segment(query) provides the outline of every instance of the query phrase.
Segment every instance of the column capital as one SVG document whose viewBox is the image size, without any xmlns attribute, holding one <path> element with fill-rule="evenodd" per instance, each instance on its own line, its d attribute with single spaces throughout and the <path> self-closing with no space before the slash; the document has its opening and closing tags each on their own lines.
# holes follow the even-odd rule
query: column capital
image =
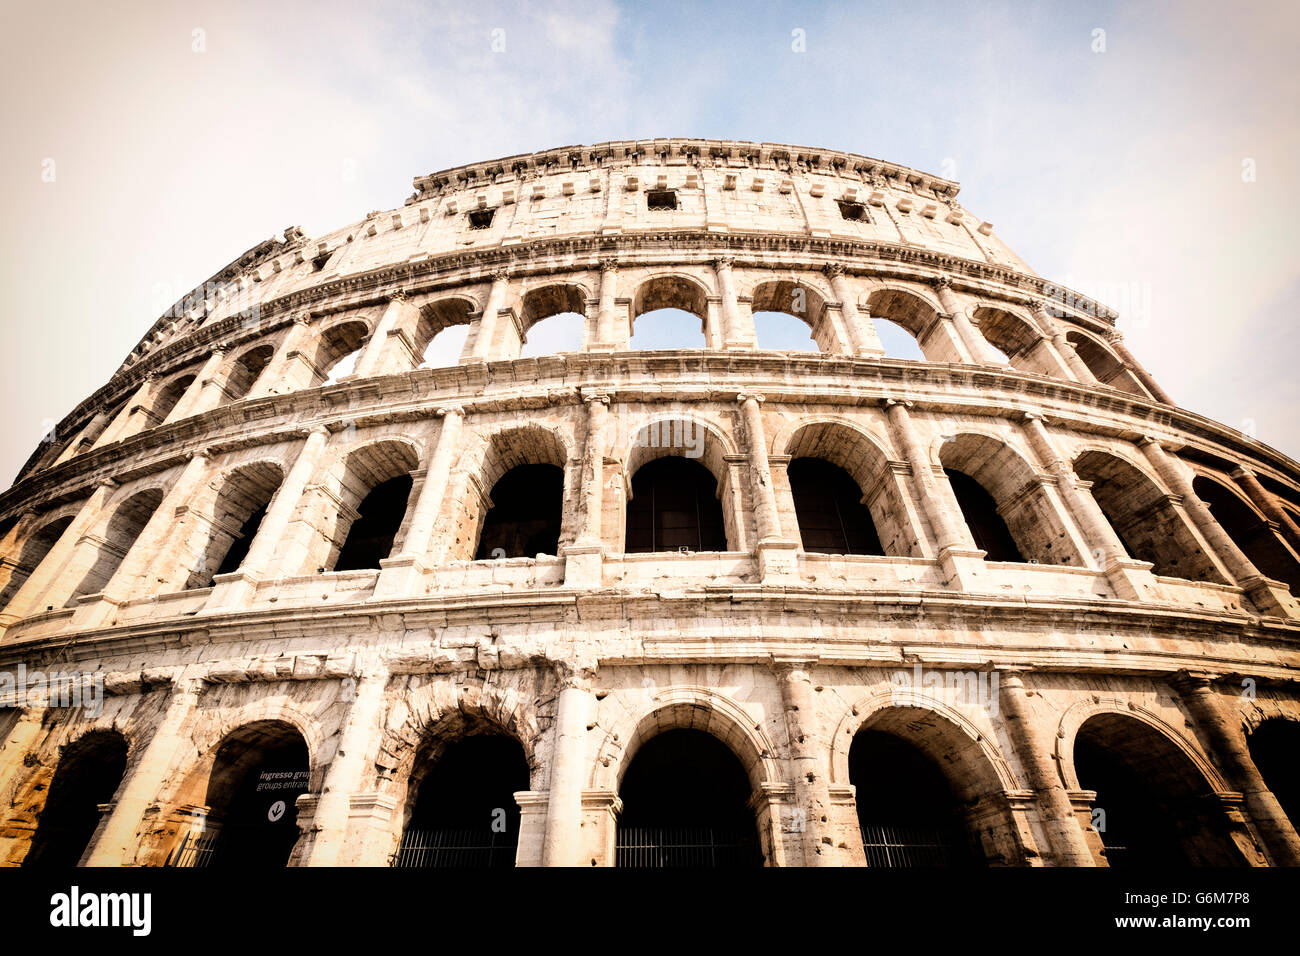
<svg viewBox="0 0 1300 956">
<path fill-rule="evenodd" d="M 771 658 L 770 665 L 774 673 L 782 680 L 793 680 L 810 679 L 810 670 L 820 662 L 815 658 L 788 658 L 775 656 Z"/>
<path fill-rule="evenodd" d="M 510 272 L 505 268 L 497 268 L 490 271 L 490 276 L 493 282 L 502 282 L 510 280 Z"/>
<path fill-rule="evenodd" d="M 407 298 L 409 298 L 405 289 L 398 289 L 389 295 L 388 300 L 389 304 L 406 302 Z"/>
<path fill-rule="evenodd" d="M 736 395 L 736 402 L 742 405 L 751 400 L 757 403 L 765 401 L 765 396 L 761 394 L 746 392 L 742 392 Z"/>
<path fill-rule="evenodd" d="M 907 409 L 911 409 L 914 404 L 911 400 L 891 398 L 885 400 L 885 407 L 887 408 L 898 406 Z"/>
<path fill-rule="evenodd" d="M 1255 471 L 1244 465 L 1239 465 L 1229 473 L 1230 477 L 1241 479 L 1251 479 L 1256 478 Z"/>
<path fill-rule="evenodd" d="M 930 281 L 939 289 L 947 289 L 951 287 L 952 283 L 952 277 L 945 273 L 935 277 Z"/>
<path fill-rule="evenodd" d="M 1103 333 L 1103 337 L 1109 342 L 1113 344 L 1118 344 L 1122 343 L 1124 338 L 1123 333 L 1116 329 L 1112 329 Z"/>
<path fill-rule="evenodd" d="M 463 406 L 459 405 L 450 405 L 437 408 L 434 415 L 439 418 L 451 417 L 464 418 L 465 414 L 465 410 Z"/>
<path fill-rule="evenodd" d="M 119 487 L 119 482 L 110 477 L 106 477 L 100 479 L 93 484 L 96 490 L 103 488 L 110 491 Z"/>
<path fill-rule="evenodd" d="M 619 264 L 619 260 L 617 256 L 603 256 L 598 259 L 598 264 L 599 270 L 603 273 L 617 271 Z"/>
<path fill-rule="evenodd" d="M 611 403 L 610 395 L 606 393 L 599 392 L 595 393 L 585 394 L 582 397 L 583 402 L 589 407 L 596 404 L 607 406 Z"/>
<path fill-rule="evenodd" d="M 314 434 L 320 434 L 327 438 L 330 433 L 328 427 L 322 424 L 307 428 L 301 429 L 296 433 L 303 438 L 309 438 Z"/>
<path fill-rule="evenodd" d="M 229 344 L 225 343 L 219 343 L 212 346 L 209 351 L 209 357 L 224 355 L 230 348 Z"/>
<path fill-rule="evenodd" d="M 590 692 L 598 670 L 598 664 L 591 661 L 553 659 L 550 664 L 556 676 L 563 689 L 574 688 Z"/>
<path fill-rule="evenodd" d="M 310 325 L 312 320 L 309 312 L 296 312 L 292 318 L 292 323 L 297 326 L 306 327 Z"/>
<path fill-rule="evenodd" d="M 1045 312 L 1046 308 L 1046 303 L 1044 299 L 1030 299 L 1026 306 L 1034 313 Z"/>
<path fill-rule="evenodd" d="M 210 449 L 201 449 L 191 452 L 187 457 L 187 463 L 191 463 L 197 461 L 207 461 L 211 456 Z"/>
<path fill-rule="evenodd" d="M 720 270 L 729 270 L 735 263 L 735 256 L 720 256 L 713 260 L 714 267 Z"/>
<path fill-rule="evenodd" d="M 1165 451 L 1159 439 L 1150 435 L 1144 435 L 1136 441 L 1138 445 L 1145 448 L 1154 446 L 1155 449 L 1161 452 Z"/>
<path fill-rule="evenodd" d="M 1026 410 L 1022 412 L 1022 418 L 1027 422 L 1036 422 L 1045 425 L 1048 421 L 1042 412 L 1034 410 Z"/>
<path fill-rule="evenodd" d="M 845 273 L 845 268 L 842 263 L 837 262 L 824 265 L 822 271 L 829 278 L 842 277 Z"/>
</svg>

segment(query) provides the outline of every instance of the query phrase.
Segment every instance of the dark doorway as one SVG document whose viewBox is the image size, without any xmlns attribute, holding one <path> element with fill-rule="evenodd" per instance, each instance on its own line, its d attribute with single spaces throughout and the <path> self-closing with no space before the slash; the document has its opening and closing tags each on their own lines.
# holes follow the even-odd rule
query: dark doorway
<svg viewBox="0 0 1300 956">
<path fill-rule="evenodd" d="M 624 807 L 618 822 L 616 865 L 625 867 L 722 868 L 761 866 L 763 861 L 753 813 L 748 804 L 753 789 L 741 762 L 725 744 L 706 732 L 688 729 L 671 729 L 651 738 L 636 752 L 619 788 Z"/>
<path fill-rule="evenodd" d="M 929 756 L 907 741 L 887 732 L 864 730 L 855 735 L 849 754 L 849 776 L 856 789 L 857 813 L 868 867 L 936 867 L 981 865 L 982 859 L 968 834 L 947 777 Z"/>
<path fill-rule="evenodd" d="M 530 771 L 523 748 L 515 739 L 501 735 L 478 735 L 458 739 L 447 745 L 424 775 L 394 866 L 400 867 L 429 868 L 495 868 L 515 866 L 521 814 L 513 794 L 530 789 Z"/>
<path fill-rule="evenodd" d="M 722 510 L 717 495 L 717 483 L 712 473 L 697 461 L 679 457 L 663 457 L 649 462 L 636 471 L 632 480 L 632 498 L 628 505 L 625 551 L 631 553 L 682 551 L 725 551 L 727 546 Z"/>
<path fill-rule="evenodd" d="M 1269 789 L 1274 795 L 1293 826 L 1300 828 L 1300 725 L 1293 721 L 1281 719 L 1271 719 L 1263 722 L 1248 738 L 1250 755 Z"/>
<path fill-rule="evenodd" d="M 236 571 L 240 566 L 250 550 L 253 539 L 269 507 L 269 503 L 259 507 L 245 520 L 240 529 L 237 537 L 233 542 L 215 573 L 217 575 L 230 573 Z"/>
<path fill-rule="evenodd" d="M 985 561 L 1024 562 L 1024 558 L 1004 520 L 997 511 L 997 503 L 985 488 L 973 478 L 957 470 L 944 468 L 977 548 L 986 552 Z"/>
<path fill-rule="evenodd" d="M 810 458 L 795 458 L 788 466 L 789 480 L 804 551 L 815 553 L 880 555 L 884 553 L 869 510 L 862 502 L 862 491 L 855 480 L 843 469 L 822 459 Z"/>
<path fill-rule="evenodd" d="M 558 553 L 563 503 L 563 470 L 557 466 L 546 464 L 531 464 L 514 467 L 498 480 L 491 492 L 492 506 L 485 519 L 475 560 L 502 558 L 533 557 L 539 554 L 554 555 Z"/>
<path fill-rule="evenodd" d="M 64 749 L 49 788 L 29 850 L 23 860 L 23 866 L 54 869 L 75 867 L 86 850 L 100 820 L 100 805 L 112 801 L 125 772 L 128 749 L 127 741 L 117 733 L 95 731 L 87 734 Z"/>
<path fill-rule="evenodd" d="M 359 517 L 353 522 L 335 565 L 335 571 L 378 569 L 382 559 L 389 557 L 397 534 L 404 518 L 412 482 L 410 475 L 399 475 L 375 486 L 357 508 Z"/>
<path fill-rule="evenodd" d="M 1285 583 L 1294 595 L 1300 595 L 1300 565 L 1287 547 L 1283 545 L 1265 519 L 1234 494 L 1217 482 L 1198 475 L 1192 483 L 1196 494 L 1211 510 L 1213 517 L 1261 573 L 1267 577 Z"/>
</svg>

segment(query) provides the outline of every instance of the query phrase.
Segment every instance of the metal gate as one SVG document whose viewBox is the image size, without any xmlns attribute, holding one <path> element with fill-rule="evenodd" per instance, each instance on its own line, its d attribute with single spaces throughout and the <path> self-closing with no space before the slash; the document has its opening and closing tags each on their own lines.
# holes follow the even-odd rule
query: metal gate
<svg viewBox="0 0 1300 956">
<path fill-rule="evenodd" d="M 170 867 L 203 868 L 209 866 L 215 853 L 220 834 L 220 827 L 210 823 L 204 830 L 189 830 L 182 842 L 171 854 L 164 865 Z"/>
<path fill-rule="evenodd" d="M 616 841 L 616 866 L 651 868 L 724 868 L 762 865 L 762 856 L 753 837 L 740 832 L 707 828 L 633 828 L 619 827 Z"/>
<path fill-rule="evenodd" d="M 401 844 L 391 861 L 391 866 L 401 868 L 479 868 L 512 867 L 516 864 L 517 836 L 489 831 L 485 834 L 482 828 L 469 829 L 434 829 L 405 831 Z"/>
<path fill-rule="evenodd" d="M 970 865 L 974 862 L 970 850 L 961 834 L 946 829 L 906 826 L 862 825 L 861 830 L 868 867 L 944 867 Z"/>
</svg>

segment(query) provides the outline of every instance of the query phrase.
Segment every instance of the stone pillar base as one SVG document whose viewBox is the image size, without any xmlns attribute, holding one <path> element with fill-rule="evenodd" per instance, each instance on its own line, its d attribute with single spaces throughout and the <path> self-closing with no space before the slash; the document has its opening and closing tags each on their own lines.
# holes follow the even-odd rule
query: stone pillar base
<svg viewBox="0 0 1300 956">
<path fill-rule="evenodd" d="M 199 611 L 199 615 L 224 612 L 247 606 L 255 595 L 259 579 L 241 570 L 237 570 L 233 572 L 214 576 L 213 591 L 203 608 Z"/>
<path fill-rule="evenodd" d="M 520 867 L 541 867 L 549 797 L 549 791 L 519 791 L 513 795 L 521 811 L 520 828 L 515 866 Z"/>
<path fill-rule="evenodd" d="M 1103 570 L 1106 575 L 1118 598 L 1130 601 L 1151 602 L 1160 600 L 1160 591 L 1152 571 L 1152 563 L 1130 560 L 1115 560 Z"/>
<path fill-rule="evenodd" d="M 603 549 L 600 544 L 576 544 L 564 549 L 565 566 L 564 575 L 564 583 L 566 587 L 599 588 L 602 583 Z"/>
<path fill-rule="evenodd" d="M 980 591 L 987 582 L 988 571 L 983 559 L 986 552 L 976 549 L 949 547 L 940 551 L 938 560 L 945 579 L 945 583 L 962 591 Z"/>
<path fill-rule="evenodd" d="M 1264 614 L 1281 617 L 1300 618 L 1300 604 L 1290 592 L 1286 585 L 1278 581 L 1262 577 L 1257 577 L 1241 581 L 1240 585 L 1253 603 Z"/>
<path fill-rule="evenodd" d="M 92 629 L 107 626 L 115 617 L 122 602 L 116 601 L 101 592 L 80 597 L 70 622 L 71 628 L 75 630 Z"/>
<path fill-rule="evenodd" d="M 371 599 L 375 601 L 410 596 L 417 593 L 420 580 L 427 568 L 420 556 L 409 554 L 403 554 L 380 560 L 380 572 Z"/>
<path fill-rule="evenodd" d="M 780 539 L 768 539 L 759 542 L 756 554 L 760 578 L 764 584 L 799 583 L 798 565 L 798 553 L 801 547 L 799 542 Z"/>
</svg>

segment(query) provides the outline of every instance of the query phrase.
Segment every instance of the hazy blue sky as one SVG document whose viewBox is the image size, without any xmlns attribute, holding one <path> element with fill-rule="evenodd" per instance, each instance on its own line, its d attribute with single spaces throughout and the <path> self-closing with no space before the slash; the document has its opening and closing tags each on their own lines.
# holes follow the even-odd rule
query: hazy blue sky
<svg viewBox="0 0 1300 956">
<path fill-rule="evenodd" d="M 1120 311 L 1128 343 L 1177 401 L 1293 454 L 1300 452 L 1295 318 L 1300 272 L 1292 238 L 1300 205 L 1296 3 L 705 3 L 141 2 L 16 4 L 8 0 L 0 25 L 1 197 L 4 210 L 0 335 L 6 365 L 0 484 L 11 478 L 48 426 L 104 382 L 163 308 L 247 248 L 293 224 L 319 234 L 406 199 L 414 176 L 461 163 L 549 147 L 631 137 L 695 136 L 822 145 L 888 159 L 961 180 L 963 205 L 986 220 L 1042 275 L 1097 296 Z M 794 29 L 806 34 L 806 52 L 791 49 Z M 490 49 L 497 29 L 504 31 L 505 52 Z M 1242 181 L 1245 160 L 1254 161 L 1255 181 Z M 56 180 L 41 180 L 51 158 Z"/>
</svg>

